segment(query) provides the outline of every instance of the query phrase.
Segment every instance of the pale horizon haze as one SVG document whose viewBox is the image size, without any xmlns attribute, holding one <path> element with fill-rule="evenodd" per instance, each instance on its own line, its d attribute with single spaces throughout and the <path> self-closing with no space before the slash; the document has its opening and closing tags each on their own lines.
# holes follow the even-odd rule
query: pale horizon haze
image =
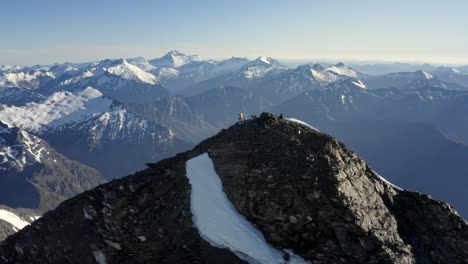
<svg viewBox="0 0 468 264">
<path fill-rule="evenodd" d="M 233 56 L 253 58 L 263 55 L 285 60 L 332 60 L 421 62 L 441 64 L 468 64 L 468 1 L 457 0 L 439 1 L 339 1 L 335 0 L 327 1 L 278 1 L 274 0 L 242 1 L 207 0 L 203 1 L 126 1 L 120 0 L 88 1 L 34 1 L 19 0 L 3 2 L 0 20 L 3 26 L 0 48 L 0 65 L 9 64 L 27 65 L 93 61 L 108 58 L 144 57 L 148 59 L 159 57 L 174 49 L 189 54 L 197 54 L 206 59 L 219 59 Z"/>
</svg>

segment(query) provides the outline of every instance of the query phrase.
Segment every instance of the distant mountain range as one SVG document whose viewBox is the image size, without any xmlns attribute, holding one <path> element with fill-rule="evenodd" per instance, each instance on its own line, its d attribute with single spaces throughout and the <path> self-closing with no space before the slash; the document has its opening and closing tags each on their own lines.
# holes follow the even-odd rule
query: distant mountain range
<svg viewBox="0 0 468 264">
<path fill-rule="evenodd" d="M 468 72 L 466 68 L 439 67 L 399 68 L 407 70 L 396 72 L 374 73 L 362 67 L 337 64 L 305 64 L 291 69 L 271 57 L 261 56 L 253 60 L 233 57 L 225 60 L 206 60 L 198 56 L 172 51 L 162 57 L 153 59 L 137 58 L 110 59 L 87 63 L 70 63 L 24 67 L 16 66 L 0 66 L 0 120 L 2 128 L 1 141 L 4 169 L 0 176 L 0 203 L 14 211 L 20 207 L 30 209 L 36 216 L 55 207 L 63 200 L 108 180 L 118 178 L 144 168 L 146 163 L 155 162 L 191 148 L 199 142 L 236 122 L 241 111 L 247 119 L 266 111 L 302 119 L 340 139 L 367 159 L 373 168 L 402 187 L 426 192 L 453 203 L 463 216 L 468 216 L 468 204 L 462 186 L 466 186 L 468 129 L 466 114 L 468 110 Z"/>
</svg>

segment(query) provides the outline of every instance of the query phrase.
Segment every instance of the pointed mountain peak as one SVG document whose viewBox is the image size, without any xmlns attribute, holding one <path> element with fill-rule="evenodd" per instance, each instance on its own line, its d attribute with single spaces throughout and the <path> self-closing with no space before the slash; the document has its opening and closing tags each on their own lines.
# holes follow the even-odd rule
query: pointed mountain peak
<svg viewBox="0 0 468 264">
<path fill-rule="evenodd" d="M 119 59 L 111 60 L 105 60 L 100 62 L 97 66 L 98 71 L 101 74 L 108 73 L 113 75 L 118 76 L 124 79 L 131 80 L 143 83 L 154 85 L 158 83 L 157 77 L 150 73 L 145 71 L 139 67 L 133 64 L 128 62 L 124 57 Z"/>
<path fill-rule="evenodd" d="M 265 56 L 261 56 L 259 57 L 253 61 L 252 61 L 245 66 L 250 67 L 271 67 L 281 69 L 285 69 L 286 67 L 282 65 L 279 61 L 270 57 Z"/>
<path fill-rule="evenodd" d="M 170 51 L 163 56 L 163 58 L 166 57 L 173 57 L 188 56 L 183 53 L 176 50 L 172 50 Z"/>
<path fill-rule="evenodd" d="M 115 66 L 124 64 L 128 64 L 127 60 L 123 58 L 120 58 L 116 59 L 106 59 L 98 62 L 98 63 L 96 66 L 99 68 L 106 68 Z"/>
<path fill-rule="evenodd" d="M 200 57 L 197 55 L 187 55 L 176 50 L 171 50 L 163 56 L 164 57 L 154 59 L 149 61 L 153 66 L 158 67 L 172 67 L 177 68 L 194 61 L 201 61 Z"/>
<path fill-rule="evenodd" d="M 338 63 L 334 66 L 339 67 L 345 67 L 345 65 L 341 62 Z"/>
<path fill-rule="evenodd" d="M 317 71 L 321 71 L 325 69 L 318 63 L 315 63 L 315 64 L 311 66 L 311 68 Z"/>
<path fill-rule="evenodd" d="M 260 61 L 265 63 L 267 64 L 271 64 L 271 62 L 272 58 L 264 56 L 261 56 L 257 58 L 256 61 Z"/>
</svg>

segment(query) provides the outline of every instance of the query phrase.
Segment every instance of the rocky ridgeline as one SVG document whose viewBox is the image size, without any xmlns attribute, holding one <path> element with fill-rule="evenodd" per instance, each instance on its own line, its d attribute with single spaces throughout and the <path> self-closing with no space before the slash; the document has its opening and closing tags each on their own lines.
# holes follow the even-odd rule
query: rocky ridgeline
<svg viewBox="0 0 468 264">
<path fill-rule="evenodd" d="M 201 237 L 193 224 L 190 203 L 191 187 L 186 176 L 186 161 L 203 153 L 208 153 L 222 182 L 225 193 L 236 209 L 261 231 L 269 243 L 275 247 L 288 249 L 312 263 L 468 263 L 468 225 L 448 204 L 434 200 L 423 194 L 400 190 L 383 181 L 364 161 L 332 137 L 270 114 L 263 114 L 258 118 L 237 124 L 204 141 L 192 150 L 154 164 L 148 164 L 149 168 L 131 176 L 102 185 L 67 201 L 31 225 L 5 240 L 0 246 L 0 263 L 240 263 L 244 262 L 229 250 L 212 246 Z"/>
</svg>

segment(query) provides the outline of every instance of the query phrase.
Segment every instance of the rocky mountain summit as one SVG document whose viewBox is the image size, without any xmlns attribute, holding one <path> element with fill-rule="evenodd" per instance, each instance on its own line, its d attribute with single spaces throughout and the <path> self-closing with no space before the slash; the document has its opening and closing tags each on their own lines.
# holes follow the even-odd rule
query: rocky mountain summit
<svg viewBox="0 0 468 264">
<path fill-rule="evenodd" d="M 377 174 L 358 156 L 337 140 L 296 120 L 289 120 L 265 113 L 259 117 L 236 124 L 199 144 L 194 149 L 161 161 L 138 173 L 97 187 L 63 203 L 56 209 L 47 213 L 43 217 L 7 239 L 0 246 L 0 263 L 245 263 L 468 263 L 468 225 L 449 204 L 434 200 L 424 194 L 403 190 L 393 185 Z"/>
</svg>

